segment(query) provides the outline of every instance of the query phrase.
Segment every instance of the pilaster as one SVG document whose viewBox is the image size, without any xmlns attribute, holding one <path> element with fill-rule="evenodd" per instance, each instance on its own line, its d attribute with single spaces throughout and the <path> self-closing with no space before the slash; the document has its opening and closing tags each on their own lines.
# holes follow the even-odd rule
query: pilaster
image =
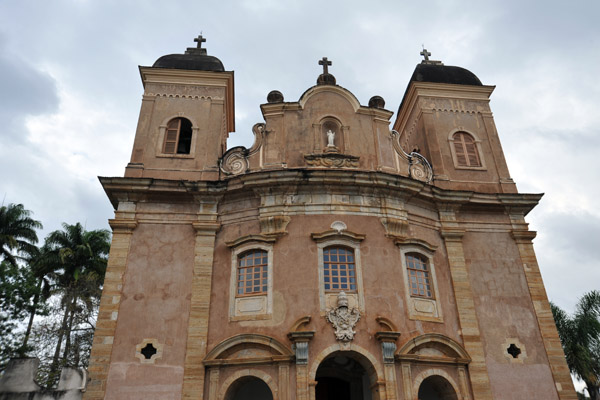
<svg viewBox="0 0 600 400">
<path fill-rule="evenodd" d="M 194 267 L 192 281 L 192 293 L 190 315 L 188 326 L 187 346 L 185 358 L 182 399 L 202 399 L 204 391 L 205 369 L 203 362 L 206 355 L 209 315 L 213 261 L 216 233 L 219 228 L 219 224 L 215 222 L 194 222 L 193 226 L 196 232 Z M 211 394 L 215 385 L 212 384 L 213 375 L 211 370 Z"/>
<path fill-rule="evenodd" d="M 464 346 L 472 360 L 469 366 L 469 374 L 475 400 L 492 400 L 492 393 L 485 359 L 485 355 L 477 318 L 474 299 L 469 276 L 469 271 L 466 264 L 462 239 L 465 230 L 460 229 L 456 217 L 457 205 L 444 205 L 440 210 L 440 217 L 442 225 L 441 234 L 444 240 L 446 248 L 458 314 Z"/>
<path fill-rule="evenodd" d="M 130 247 L 132 234 L 137 225 L 136 221 L 132 218 L 117 218 L 108 221 L 113 231 L 112 240 L 102 293 L 88 370 L 90 380 L 87 386 L 87 390 L 84 394 L 83 399 L 88 400 L 104 400 L 115 332 L 117 324 L 117 318 L 121 301 L 124 274 L 125 274 Z"/>
<path fill-rule="evenodd" d="M 558 396 L 561 400 L 565 399 L 578 399 L 575 391 L 558 334 L 537 261 L 532 242 L 537 232 L 529 231 L 522 215 L 511 214 L 511 219 L 514 228 L 521 228 L 513 230 L 512 235 L 517 245 L 519 252 L 533 305 L 534 310 L 550 366 Z"/>
</svg>

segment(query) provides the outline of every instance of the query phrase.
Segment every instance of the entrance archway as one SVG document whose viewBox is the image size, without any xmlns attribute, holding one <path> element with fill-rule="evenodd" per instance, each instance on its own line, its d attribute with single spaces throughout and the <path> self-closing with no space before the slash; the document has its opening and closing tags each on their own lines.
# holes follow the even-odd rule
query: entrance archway
<svg viewBox="0 0 600 400">
<path fill-rule="evenodd" d="M 340 399 L 349 400 L 372 400 L 370 377 L 369 371 L 362 365 L 365 361 L 359 362 L 360 359 L 355 353 L 339 351 L 330 355 L 322 361 L 317 370 L 315 378 L 317 382 L 315 389 L 315 400 L 336 400 Z"/>
<path fill-rule="evenodd" d="M 224 398 L 226 400 L 273 400 L 273 395 L 268 385 L 261 379 L 251 376 L 247 376 L 238 379 L 228 388 Z"/>
<path fill-rule="evenodd" d="M 458 400 L 458 397 L 451 383 L 443 377 L 438 375 L 432 375 L 423 380 L 419 387 L 418 396 L 418 400 Z"/>
</svg>

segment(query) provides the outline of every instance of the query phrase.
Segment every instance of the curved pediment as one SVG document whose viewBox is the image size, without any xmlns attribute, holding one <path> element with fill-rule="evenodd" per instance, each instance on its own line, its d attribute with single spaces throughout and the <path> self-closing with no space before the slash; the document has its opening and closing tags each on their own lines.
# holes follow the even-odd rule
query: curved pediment
<svg viewBox="0 0 600 400">
<path fill-rule="evenodd" d="M 216 345 L 207 355 L 205 359 L 205 364 L 218 364 L 222 362 L 243 361 L 259 361 L 267 359 L 291 359 L 293 355 L 292 351 L 287 347 L 275 339 L 266 335 L 256 334 L 241 334 L 229 338 Z"/>
<path fill-rule="evenodd" d="M 324 96 L 330 99 L 338 96 L 342 99 L 346 100 L 352 107 L 355 113 L 361 107 L 360 103 L 356 97 L 348 90 L 340 86 L 326 85 L 318 85 L 310 88 L 302 94 L 298 102 L 301 108 L 304 109 L 309 102 Z"/>
<path fill-rule="evenodd" d="M 431 333 L 422 335 L 412 339 L 402 346 L 398 352 L 398 358 L 419 361 L 434 361 L 449 362 L 465 364 L 471 361 L 467 352 L 459 343 L 448 337 L 440 334 Z"/>
</svg>

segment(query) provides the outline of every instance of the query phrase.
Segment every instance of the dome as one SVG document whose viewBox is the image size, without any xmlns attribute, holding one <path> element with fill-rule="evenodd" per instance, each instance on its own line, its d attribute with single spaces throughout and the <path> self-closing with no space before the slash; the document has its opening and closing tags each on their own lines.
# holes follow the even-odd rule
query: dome
<svg viewBox="0 0 600 400">
<path fill-rule="evenodd" d="M 476 75 L 464 68 L 453 66 L 446 66 L 442 64 L 425 63 L 417 64 L 410 81 L 454 84 L 466 85 L 483 86 L 480 80 Z"/>
<path fill-rule="evenodd" d="M 156 60 L 152 67 L 157 68 L 181 69 L 188 70 L 213 71 L 224 72 L 224 67 L 221 61 L 216 57 L 207 55 L 206 49 L 201 48 L 201 43 L 207 41 L 201 35 L 197 38 L 193 40 L 199 43 L 197 48 L 188 48 L 184 54 L 173 54 L 162 56 Z"/>
</svg>

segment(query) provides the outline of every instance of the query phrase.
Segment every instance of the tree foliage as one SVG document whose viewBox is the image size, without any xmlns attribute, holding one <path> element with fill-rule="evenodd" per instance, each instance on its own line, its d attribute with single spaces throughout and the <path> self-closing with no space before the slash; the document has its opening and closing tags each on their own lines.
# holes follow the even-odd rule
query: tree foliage
<svg viewBox="0 0 600 400">
<path fill-rule="evenodd" d="M 80 224 L 63 224 L 62 229 L 51 232 L 46 238 L 43 246 L 38 249 L 36 229 L 42 228 L 41 222 L 31 219 L 31 213 L 21 205 L 9 205 L 0 207 L 0 371 L 4 367 L 9 357 L 29 355 L 38 356 L 42 362 L 38 379 L 50 386 L 57 382 L 62 366 L 86 367 L 90 352 L 110 244 L 110 232 L 106 230 L 87 230 Z"/>
<path fill-rule="evenodd" d="M 551 304 L 551 308 L 569 368 L 573 375 L 585 382 L 591 400 L 600 400 L 600 291 L 591 291 L 583 296 L 579 301 L 576 307 L 575 313 L 571 316 L 554 304 Z"/>
</svg>

